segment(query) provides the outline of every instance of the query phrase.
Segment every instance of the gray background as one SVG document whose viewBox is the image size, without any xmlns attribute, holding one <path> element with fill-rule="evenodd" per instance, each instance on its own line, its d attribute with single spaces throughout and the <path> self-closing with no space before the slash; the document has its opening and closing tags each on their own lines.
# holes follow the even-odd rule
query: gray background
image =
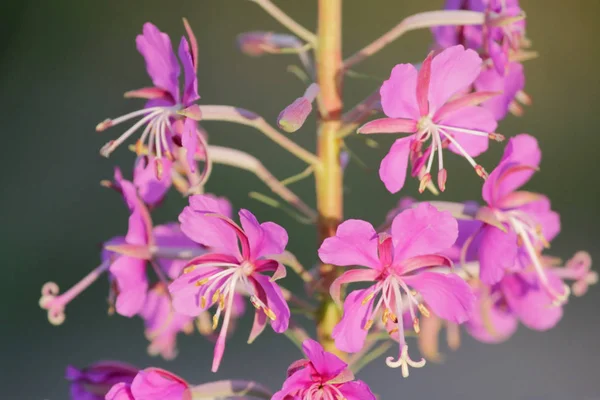
<svg viewBox="0 0 600 400">
<path fill-rule="evenodd" d="M 245 345 L 249 317 L 230 342 L 219 374 L 209 373 L 212 345 L 197 335 L 180 339 L 180 357 L 169 363 L 146 356 L 141 320 L 106 316 L 107 280 L 101 280 L 68 307 L 66 324 L 53 328 L 37 305 L 41 284 L 52 279 L 64 290 L 97 265 L 99 243 L 126 229 L 126 213 L 118 197 L 97 183 L 111 176 L 114 162 L 129 170 L 132 155 L 122 148 L 109 161 L 98 156 L 99 146 L 122 131 L 117 128 L 98 135 L 93 127 L 106 117 L 122 115 L 140 104 L 122 99 L 122 92 L 149 84 L 133 40 L 145 21 L 152 20 L 177 43 L 184 31 L 179 18 L 187 15 L 200 41 L 199 87 L 203 104 L 231 104 L 251 108 L 273 121 L 282 107 L 300 94 L 303 86 L 284 69 L 295 57 L 248 58 L 238 53 L 233 42 L 238 31 L 281 29 L 256 6 L 244 0 L 147 1 L 16 1 L 6 0 L 1 4 L 0 101 L 2 125 L 2 191 L 0 213 L 2 267 L 0 397 L 11 399 L 64 399 L 68 397 L 63 372 L 68 362 L 82 367 L 98 359 L 119 359 L 143 366 L 155 365 L 171 369 L 194 383 L 225 378 L 255 379 L 277 389 L 283 380 L 286 366 L 300 355 L 284 337 L 268 331 L 251 346 Z M 526 63 L 527 90 L 535 100 L 523 118 L 507 117 L 499 129 L 508 136 L 527 131 L 539 138 L 543 152 L 542 170 L 528 188 L 548 194 L 562 216 L 563 230 L 551 248 L 554 254 L 566 258 L 578 249 L 587 249 L 598 259 L 598 153 L 600 113 L 597 104 L 599 89 L 599 1 L 521 0 L 529 18 L 529 34 L 542 58 Z M 403 380 L 397 370 L 386 369 L 382 358 L 359 374 L 384 399 L 418 397 L 422 399 L 600 399 L 598 335 L 598 291 L 595 287 L 584 299 L 572 299 L 558 328 L 544 334 L 521 329 L 507 344 L 483 345 L 464 336 L 463 347 L 441 366 L 431 365 Z M 348 55 L 411 13 L 438 8 L 442 1 L 348 0 L 344 6 L 344 53 Z M 246 198 L 249 190 L 267 191 L 255 177 L 225 167 L 217 167 L 208 190 L 231 197 L 235 206 L 248 206 L 262 219 L 277 220 L 291 232 L 290 247 L 307 266 L 315 261 L 315 235 L 311 227 L 299 225 L 286 215 Z M 349 167 L 345 215 L 379 222 L 398 197 L 387 194 L 375 171 L 390 142 L 383 139 L 381 150 L 366 149 L 359 140 L 351 139 L 349 144 L 371 168 Z M 304 167 L 250 128 L 207 122 L 212 143 L 237 146 L 258 156 L 282 178 L 298 172 Z M 356 70 L 384 78 L 395 63 L 422 60 L 431 37 L 427 30 L 408 34 Z M 463 161 L 452 157 L 446 199 L 480 199 L 480 181 Z M 315 0 L 282 0 L 277 3 L 311 29 L 315 27 Z M 376 87 L 377 81 L 348 79 L 344 95 L 349 106 Z M 160 223 L 175 218 L 185 202 L 174 193 L 155 217 Z M 307 148 L 315 148 L 312 121 L 294 137 Z M 480 160 L 491 169 L 501 155 L 502 145 L 496 145 Z M 294 187 L 312 204 L 314 196 L 311 179 Z M 416 183 L 411 181 L 403 193 L 415 196 Z M 297 288 L 298 280 L 291 276 L 286 284 Z"/>
</svg>

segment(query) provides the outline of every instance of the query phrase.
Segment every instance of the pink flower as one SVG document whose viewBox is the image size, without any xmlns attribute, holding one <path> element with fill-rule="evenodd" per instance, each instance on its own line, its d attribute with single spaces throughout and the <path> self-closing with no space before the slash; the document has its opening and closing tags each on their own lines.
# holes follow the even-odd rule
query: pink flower
<svg viewBox="0 0 600 400">
<path fill-rule="evenodd" d="M 199 131 L 196 122 L 201 119 L 200 108 L 193 103 L 200 98 L 197 89 L 197 48 L 196 39 L 189 25 L 184 21 L 189 40 L 182 36 L 178 51 L 179 61 L 173 50 L 169 37 L 150 22 L 143 25 L 143 33 L 136 38 L 137 49 L 145 59 L 147 71 L 152 80 L 154 86 L 127 92 L 125 97 L 149 99 L 144 108 L 114 119 L 106 119 L 96 127 L 96 131 L 103 131 L 113 126 L 140 116 L 143 117 L 117 139 L 109 142 L 101 150 L 101 154 L 107 156 L 145 124 L 143 132 L 136 145 L 137 154 L 143 154 L 145 145 L 155 165 L 158 180 L 163 176 L 163 170 L 169 167 L 167 163 L 178 157 L 178 153 L 174 153 L 174 145 L 181 146 L 186 149 L 186 161 L 191 171 L 195 173 L 196 165 L 194 157 L 198 151 L 206 153 L 206 141 Z M 184 75 L 183 94 L 179 90 L 180 63 L 183 68 Z M 203 178 L 208 174 L 210 165 L 207 160 L 203 173 Z"/>
<path fill-rule="evenodd" d="M 487 150 L 489 137 L 499 141 L 503 140 L 503 136 L 493 132 L 497 125 L 493 116 L 488 110 L 477 106 L 496 95 L 492 92 L 479 92 L 468 94 L 462 93 L 470 87 L 480 74 L 482 61 L 474 50 L 465 50 L 461 45 L 446 49 L 436 56 L 428 55 L 419 72 L 412 64 L 400 64 L 394 67 L 389 80 L 385 81 L 380 91 L 383 110 L 387 117 L 369 122 L 361 127 L 358 132 L 363 134 L 384 133 L 405 133 L 410 135 L 396 140 L 381 163 L 379 174 L 387 189 L 394 194 L 404 186 L 409 158 L 413 164 L 413 176 L 422 174 L 420 188 L 421 193 L 430 183 L 433 162 L 437 152 L 439 170 L 438 175 L 438 185 L 442 192 L 445 188 L 447 174 L 443 161 L 443 149 L 447 147 L 453 152 L 465 157 L 480 176 L 486 177 L 485 170 L 472 159 Z M 425 152 L 421 151 L 425 143 L 431 139 L 431 143 Z"/>
<path fill-rule="evenodd" d="M 340 266 L 360 265 L 368 268 L 348 270 L 331 285 L 331 295 L 339 304 L 341 285 L 354 282 L 373 282 L 372 286 L 350 292 L 345 301 L 343 318 L 333 331 L 336 346 L 342 351 L 357 352 L 363 347 L 368 331 L 381 310 L 381 317 L 390 335 L 400 342 L 400 353 L 397 362 L 391 356 L 386 360 L 387 365 L 394 368 L 401 367 L 404 376 L 408 376 L 408 367 L 423 367 L 425 360 L 416 362 L 410 359 L 404 333 L 403 314 L 408 309 L 416 333 L 420 331 L 416 308 L 427 317 L 430 311 L 420 302 L 425 302 L 437 316 L 455 323 L 466 322 L 473 306 L 474 298 L 468 285 L 455 274 L 430 271 L 432 267 L 451 267 L 451 260 L 438 254 L 451 247 L 458 235 L 457 221 L 448 213 L 439 211 L 425 202 L 412 209 L 405 210 L 395 217 L 389 233 L 378 233 L 368 222 L 357 220 L 347 220 L 340 225 L 335 236 L 325 240 L 318 251 L 322 262 Z"/>
<path fill-rule="evenodd" d="M 545 331 L 555 326 L 561 318 L 563 314 L 562 306 L 555 304 L 555 299 L 548 294 L 535 271 L 526 271 L 506 274 L 501 281 L 490 287 L 481 284 L 476 290 L 477 301 L 478 305 L 466 325 L 468 332 L 478 340 L 488 343 L 497 343 L 507 340 L 516 330 L 519 322 L 531 329 L 539 331 Z M 549 284 L 557 291 L 562 290 L 564 284 L 554 268 L 547 267 L 546 274 Z"/>
<path fill-rule="evenodd" d="M 191 400 L 192 396 L 187 382 L 181 378 L 165 370 L 154 368 L 147 368 L 147 369 L 139 371 L 131 383 L 119 383 L 113 386 L 106 395 L 105 400 Z"/>
<path fill-rule="evenodd" d="M 194 241 L 210 248 L 211 252 L 191 260 L 181 276 L 169 286 L 175 310 L 180 313 L 192 316 L 197 316 L 214 305 L 218 307 L 213 319 L 215 329 L 223 312 L 223 324 L 215 348 L 212 370 L 217 371 L 224 352 L 226 336 L 232 315 L 236 290 L 238 286 L 249 294 L 251 302 L 257 308 L 254 323 L 250 336 L 250 342 L 261 333 L 269 319 L 274 330 L 279 333 L 284 332 L 288 327 L 290 312 L 280 289 L 273 281 L 285 277 L 285 267 L 277 261 L 269 258 L 270 255 L 282 254 L 289 238 L 284 228 L 272 222 L 259 223 L 251 212 L 242 209 L 239 213 L 241 228 L 221 212 L 212 211 L 216 208 L 214 199 L 203 195 L 190 196 L 190 205 L 184 209 L 179 218 L 183 232 Z M 273 277 L 268 277 L 264 272 L 273 272 Z"/>
<path fill-rule="evenodd" d="M 82 369 L 78 369 L 72 366 L 67 366 L 65 377 L 70 383 L 70 392 L 72 400 L 103 400 L 110 389 L 114 385 L 121 382 L 126 384 L 131 383 L 139 370 L 133 366 L 123 363 L 112 361 L 101 361 Z"/>
<path fill-rule="evenodd" d="M 337 399 L 354 400 L 375 400 L 376 398 L 366 383 L 362 381 L 355 381 L 353 373 L 348 369 L 348 365 L 333 354 L 326 352 L 319 343 L 309 338 L 303 342 L 302 348 L 308 359 L 298 360 L 288 367 L 288 376 L 281 390 L 273 395 L 272 400 L 312 399 L 317 400 Z"/>
<path fill-rule="evenodd" d="M 538 167 L 541 159 L 541 153 L 535 138 L 525 134 L 521 134 L 511 139 L 505 150 L 502 160 L 490 175 L 483 186 L 482 195 L 488 205 L 477 211 L 476 217 L 485 223 L 473 235 L 479 235 L 478 256 L 480 267 L 480 279 L 487 284 L 499 283 L 507 270 L 518 270 L 532 265 L 539 276 L 540 283 L 557 302 L 564 302 L 569 291 L 556 290 L 551 283 L 539 258 L 539 251 L 546 246 L 560 232 L 560 219 L 558 214 L 551 210 L 549 198 L 539 194 L 517 190 L 528 181 Z"/>
</svg>

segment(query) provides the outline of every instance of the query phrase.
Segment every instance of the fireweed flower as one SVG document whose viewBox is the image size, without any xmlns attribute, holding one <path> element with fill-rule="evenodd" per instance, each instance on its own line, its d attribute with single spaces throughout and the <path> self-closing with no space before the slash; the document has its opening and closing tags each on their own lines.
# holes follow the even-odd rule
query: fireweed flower
<svg viewBox="0 0 600 400">
<path fill-rule="evenodd" d="M 139 371 L 131 383 L 118 383 L 114 385 L 106 395 L 105 400 L 151 400 L 155 399 L 168 400 L 191 400 L 192 398 L 190 387 L 186 381 L 176 375 L 169 372 L 158 368 L 147 368 L 147 369 Z"/>
<path fill-rule="evenodd" d="M 485 222 L 475 235 L 479 235 L 478 256 L 480 267 L 480 279 L 487 284 L 493 284 L 500 281 L 507 270 L 521 269 L 532 264 L 539 277 L 541 286 L 559 303 L 563 302 L 568 295 L 568 287 L 561 291 L 553 287 L 540 260 L 539 253 L 542 248 L 548 247 L 550 241 L 560 232 L 560 219 L 558 214 L 551 210 L 549 198 L 539 194 L 517 190 L 529 180 L 541 161 L 541 153 L 535 138 L 525 134 L 521 134 L 511 139 L 500 162 L 483 186 L 482 195 L 488 205 L 477 210 L 476 218 Z"/>
<path fill-rule="evenodd" d="M 65 377 L 70 383 L 70 394 L 72 400 L 104 400 L 106 395 L 113 385 L 121 382 L 127 384 L 131 383 L 138 372 L 137 368 L 128 364 L 114 361 L 102 361 L 93 364 L 83 369 L 79 369 L 69 365 L 66 370 Z"/>
<path fill-rule="evenodd" d="M 380 91 L 383 110 L 388 118 L 374 120 L 359 128 L 358 133 L 366 134 L 381 133 L 405 133 L 410 135 L 395 141 L 386 157 L 382 160 L 379 172 L 381 179 L 389 191 L 393 193 L 398 192 L 404 185 L 409 159 L 413 159 L 413 177 L 421 168 L 425 168 L 419 189 L 421 193 L 431 181 L 431 171 L 436 153 L 438 158 L 438 185 L 442 192 L 445 188 L 447 175 L 443 160 L 443 149 L 447 147 L 453 152 L 463 156 L 481 177 L 487 177 L 486 171 L 472 159 L 487 150 L 489 138 L 500 141 L 505 138 L 501 135 L 493 132 L 498 126 L 492 114 L 478 105 L 496 95 L 494 92 L 478 92 L 463 95 L 463 91 L 471 86 L 480 73 L 483 60 L 472 50 L 466 50 L 459 45 L 447 49 L 435 56 L 429 55 L 419 71 L 412 64 L 400 64 L 394 67 L 389 80 L 385 81 Z M 424 154 L 420 151 L 428 140 L 432 140 Z"/>
<path fill-rule="evenodd" d="M 438 46 L 444 48 L 460 44 L 470 49 L 479 50 L 486 61 L 492 65 L 500 75 L 505 75 L 505 70 L 512 58 L 517 58 L 523 47 L 528 47 L 529 43 L 525 36 L 525 14 L 519 5 L 518 0 L 446 0 L 445 10 L 468 10 L 486 13 L 485 23 L 481 26 L 474 25 L 466 26 L 443 26 L 433 28 L 434 37 Z"/>
<path fill-rule="evenodd" d="M 399 359 L 395 361 L 390 356 L 386 361 L 387 365 L 394 368 L 401 367 L 403 376 L 408 376 L 408 366 L 419 368 L 425 365 L 425 360 L 415 362 L 408 356 L 408 347 L 404 335 L 405 328 L 402 316 L 408 309 L 415 332 L 419 332 L 418 310 L 427 318 L 430 310 L 422 304 L 421 300 L 427 303 L 432 312 L 444 319 L 457 323 L 466 322 L 473 306 L 474 297 L 468 285 L 455 274 L 429 271 L 432 267 L 451 267 L 451 261 L 439 253 L 451 247 L 458 235 L 457 221 L 447 212 L 441 212 L 431 205 L 423 203 L 396 216 L 391 224 L 390 233 L 377 233 L 368 221 L 348 220 L 339 225 L 336 236 L 325 240 L 319 250 L 319 256 L 323 262 L 339 266 L 362 265 L 368 269 L 353 269 L 344 273 L 331 285 L 331 295 L 340 304 L 340 285 L 355 282 L 374 282 L 371 287 L 350 292 L 345 301 L 343 318 L 333 331 L 336 347 L 347 352 L 358 352 L 364 345 L 368 331 L 380 313 L 383 323 L 387 326 L 389 334 L 400 343 Z"/>
<path fill-rule="evenodd" d="M 375 400 L 376 398 L 366 383 L 362 381 L 355 381 L 353 373 L 348 369 L 348 365 L 333 354 L 326 352 L 319 343 L 308 338 L 302 345 L 303 350 L 308 359 L 299 360 L 291 364 L 288 370 L 288 376 L 281 390 L 273 395 L 272 400 L 308 399 L 315 400 Z"/>
<path fill-rule="evenodd" d="M 498 343 L 506 340 L 516 331 L 519 321 L 528 328 L 539 331 L 545 331 L 555 326 L 561 318 L 563 314 L 562 306 L 556 304 L 554 297 L 549 294 L 535 270 L 528 270 L 505 274 L 501 281 L 491 286 L 487 286 L 479 282 L 474 284 L 477 301 L 477 306 L 466 325 L 467 331 L 478 340 L 488 343 Z M 579 253 L 562 268 L 558 268 L 550 265 L 547 259 L 541 258 L 541 262 L 544 266 L 547 285 L 551 286 L 556 292 L 563 290 L 564 284 L 561 275 L 569 275 L 569 265 L 579 264 L 585 253 Z"/>
<path fill-rule="evenodd" d="M 179 217 L 182 231 L 191 239 L 211 249 L 211 252 L 191 260 L 181 276 L 169 286 L 175 310 L 180 313 L 196 317 L 214 305 L 218 307 L 213 319 L 213 328 L 217 327 L 221 316 L 224 312 L 223 323 L 215 347 L 212 370 L 217 371 L 224 352 L 226 336 L 232 315 L 236 290 L 240 289 L 246 291 L 256 309 L 255 318 L 249 341 L 253 340 L 264 328 L 268 319 L 276 332 L 281 333 L 287 329 L 290 316 L 290 311 L 280 289 L 273 281 L 285 277 L 285 266 L 267 256 L 276 255 L 283 253 L 288 240 L 287 233 L 283 227 L 271 222 L 259 223 L 251 212 L 242 209 L 239 213 L 241 227 L 221 213 L 215 213 L 214 199 L 202 195 L 190 196 L 190 205 L 183 210 Z M 268 277 L 264 272 L 273 272 L 273 277 Z"/>
<path fill-rule="evenodd" d="M 131 212 L 126 236 L 115 237 L 104 243 L 101 255 L 101 264 L 80 281 L 67 291 L 60 295 L 58 285 L 52 281 L 43 285 L 40 306 L 48 311 L 48 317 L 51 323 L 58 325 L 66 318 L 64 312 L 66 305 L 105 273 L 108 272 L 116 299 L 116 310 L 120 315 L 131 317 L 141 311 L 144 306 L 149 285 L 146 271 L 148 260 L 155 260 L 160 269 L 155 272 L 174 278 L 179 275 L 186 262 L 164 256 L 182 249 L 198 252 L 202 248 L 183 234 L 178 225 L 173 223 L 153 227 L 149 212 L 139 195 L 134 183 L 122 178 L 119 170 L 115 171 L 115 182 L 110 185 L 119 191 Z M 215 202 L 228 203 L 224 200 L 215 198 Z"/>
<path fill-rule="evenodd" d="M 126 93 L 126 97 L 149 99 L 144 108 L 114 119 L 106 119 L 95 128 L 98 132 L 137 117 L 143 117 L 117 139 L 109 142 L 101 150 L 101 154 L 108 157 L 114 150 L 138 130 L 145 125 L 142 135 L 135 145 L 139 155 L 146 146 L 148 154 L 153 156 L 158 179 L 163 175 L 165 159 L 174 160 L 173 148 L 175 144 L 186 148 L 186 159 L 192 173 L 197 168 L 193 157 L 199 149 L 206 154 L 206 141 L 198 130 L 196 121 L 201 119 L 200 108 L 193 103 L 200 98 L 197 88 L 197 50 L 196 39 L 186 21 L 186 28 L 189 38 L 182 37 L 178 51 L 178 56 L 184 71 L 184 82 L 182 95 L 179 88 L 180 66 L 168 36 L 151 23 L 144 24 L 143 33 L 136 38 L 137 49 L 145 59 L 147 71 L 155 87 L 144 88 Z M 207 175 L 210 164 L 207 160 L 203 175 Z"/>
</svg>

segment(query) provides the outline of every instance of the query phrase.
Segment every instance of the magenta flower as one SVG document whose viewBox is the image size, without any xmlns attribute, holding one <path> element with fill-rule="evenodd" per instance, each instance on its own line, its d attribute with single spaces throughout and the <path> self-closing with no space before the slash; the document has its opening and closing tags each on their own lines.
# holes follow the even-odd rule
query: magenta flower
<svg viewBox="0 0 600 400">
<path fill-rule="evenodd" d="M 191 400 L 192 397 L 189 385 L 185 380 L 165 370 L 157 368 L 147 368 L 147 369 L 139 371 L 131 383 L 118 383 L 114 385 L 106 395 L 105 400 L 152 400 L 156 399 L 165 400 Z"/>
<path fill-rule="evenodd" d="M 416 308 L 427 317 L 430 311 L 420 302 L 425 302 L 437 316 L 452 322 L 463 324 L 468 318 L 474 304 L 474 297 L 468 285 L 455 274 L 430 271 L 431 267 L 451 267 L 451 262 L 447 257 L 437 254 L 451 247 L 458 235 L 457 221 L 447 212 L 441 212 L 427 203 L 421 203 L 413 209 L 405 210 L 395 217 L 389 233 L 378 233 L 368 222 L 357 220 L 347 220 L 340 225 L 335 236 L 325 240 L 318 251 L 322 262 L 340 266 L 360 265 L 368 268 L 348 270 L 331 285 L 331 295 L 339 304 L 341 285 L 354 282 L 373 282 L 372 286 L 350 292 L 345 301 L 343 318 L 333 331 L 336 346 L 343 351 L 354 353 L 359 351 L 364 345 L 368 331 L 381 311 L 382 322 L 387 326 L 389 334 L 401 343 L 398 361 L 390 357 L 386 361 L 387 365 L 394 368 L 401 367 L 404 376 L 408 376 L 408 367 L 423 367 L 425 360 L 416 362 L 410 359 L 404 335 L 405 328 L 402 316 L 408 309 L 415 331 L 420 332 Z"/>
<path fill-rule="evenodd" d="M 101 264 L 66 292 L 60 295 L 58 285 L 52 281 L 43 285 L 40 306 L 48 311 L 48 318 L 52 324 L 61 324 L 65 318 L 64 310 L 68 303 L 76 297 L 107 271 L 113 284 L 113 290 L 116 297 L 115 309 L 120 315 L 131 317 L 139 313 L 145 305 L 149 284 L 146 271 L 149 260 L 156 258 L 156 265 L 161 267 L 155 271 L 173 278 L 178 276 L 185 265 L 185 261 L 160 256 L 184 250 L 200 252 L 201 248 L 193 241 L 183 234 L 177 224 L 169 224 L 153 227 L 149 212 L 139 196 L 135 184 L 122 178 L 120 171 L 116 170 L 113 187 L 120 191 L 131 212 L 129 219 L 127 235 L 113 238 L 104 243 L 101 259 Z M 221 209 L 227 207 L 227 200 L 215 198 L 215 202 L 220 204 Z"/>
<path fill-rule="evenodd" d="M 506 274 L 502 280 L 490 288 L 484 286 L 477 289 L 476 294 L 478 305 L 466 325 L 467 331 L 478 340 L 488 343 L 498 343 L 506 340 L 516 331 L 519 321 L 530 329 L 544 331 L 553 328 L 562 317 L 563 311 L 562 307 L 556 305 L 554 299 L 540 283 L 540 279 L 535 271 L 513 273 Z M 557 291 L 561 291 L 565 283 L 551 270 L 547 268 L 546 273 L 550 285 Z"/>
<path fill-rule="evenodd" d="M 197 50 L 196 39 L 189 25 L 184 21 L 189 40 L 182 36 L 178 51 L 179 61 L 173 50 L 169 37 L 150 22 L 143 25 L 143 33 L 136 38 L 137 49 L 145 59 L 147 72 L 155 86 L 127 92 L 125 97 L 149 99 L 144 108 L 114 119 L 107 119 L 95 128 L 98 132 L 137 117 L 143 117 L 117 139 L 109 142 L 102 148 L 101 153 L 107 156 L 143 126 L 146 125 L 136 145 L 137 154 L 143 154 L 145 145 L 155 164 L 157 176 L 160 180 L 166 167 L 165 160 L 172 160 L 179 155 L 173 151 L 175 145 L 184 147 L 186 151 L 186 161 L 192 173 L 196 168 L 194 157 L 198 151 L 206 153 L 206 142 L 198 130 L 196 121 L 201 119 L 200 108 L 193 103 L 200 98 L 197 88 Z M 180 62 L 184 72 L 183 94 L 179 90 Z M 210 165 L 207 160 L 203 176 L 208 174 Z"/>
<path fill-rule="evenodd" d="M 532 264 L 540 279 L 540 284 L 559 302 L 564 301 L 569 292 L 559 291 L 553 288 L 537 254 L 560 232 L 560 219 L 558 214 L 550 209 L 550 200 L 543 195 L 517 190 L 528 181 L 540 163 L 541 155 L 536 139 L 526 134 L 521 134 L 511 139 L 505 150 L 502 160 L 483 185 L 482 196 L 488 205 L 477 211 L 477 218 L 483 221 L 483 226 L 473 235 L 479 235 L 478 257 L 480 264 L 480 279 L 487 284 L 499 283 L 507 270 L 511 270 L 525 268 Z"/>
<path fill-rule="evenodd" d="M 387 117 L 369 122 L 361 127 L 358 132 L 363 134 L 384 133 L 405 133 L 410 135 L 395 141 L 386 157 L 382 160 L 379 172 L 382 181 L 390 192 L 395 193 L 403 187 L 408 166 L 409 159 L 413 160 L 413 177 L 423 171 L 420 187 L 421 193 L 431 181 L 431 171 L 436 153 L 438 158 L 438 187 L 444 191 L 447 175 L 443 160 L 443 149 L 447 147 L 453 152 L 465 157 L 480 176 L 486 177 L 485 170 L 472 159 L 487 150 L 489 137 L 499 141 L 503 140 L 503 136 L 493 132 L 497 125 L 492 113 L 478 105 L 496 95 L 492 92 L 479 92 L 468 94 L 462 94 L 470 87 L 480 74 L 482 61 L 474 50 L 466 50 L 461 46 L 455 46 L 445 50 L 436 56 L 428 55 L 419 72 L 412 64 L 400 64 L 394 67 L 389 80 L 385 81 L 380 91 L 383 110 Z M 432 141 L 424 153 L 420 151 L 427 140 Z"/>
<path fill-rule="evenodd" d="M 481 47 L 483 42 L 482 33 L 482 26 L 474 25 L 468 25 L 466 26 L 441 26 L 432 28 L 436 43 L 442 49 L 461 44 L 470 49 L 477 49 Z M 443 9 L 450 10 L 467 10 L 479 12 L 485 12 L 487 0 L 447 0 Z"/>
<path fill-rule="evenodd" d="M 83 369 L 79 369 L 72 366 L 67 366 L 65 377 L 70 383 L 70 392 L 72 400 L 104 400 L 105 396 L 114 384 L 121 383 L 129 384 L 138 373 L 138 369 L 133 366 L 124 363 L 112 361 L 102 361 L 93 364 Z"/>
<path fill-rule="evenodd" d="M 239 213 L 241 228 L 221 212 L 215 212 L 216 207 L 214 199 L 203 195 L 198 195 L 190 197 L 190 205 L 184 209 L 179 218 L 183 232 L 194 241 L 210 248 L 211 252 L 191 260 L 181 276 L 169 286 L 175 310 L 180 313 L 192 316 L 197 316 L 214 305 L 218 307 L 213 319 L 215 329 L 223 312 L 223 324 L 215 346 L 212 370 L 217 371 L 224 352 L 226 336 L 232 315 L 235 294 L 238 287 L 249 294 L 251 302 L 256 308 L 254 324 L 250 336 L 250 342 L 261 333 L 269 319 L 274 330 L 279 333 L 284 332 L 288 327 L 290 312 L 280 289 L 273 281 L 285 277 L 285 267 L 277 261 L 269 258 L 270 255 L 282 254 L 289 238 L 284 228 L 272 222 L 259 223 L 251 212 L 242 209 Z M 264 272 L 273 272 L 273 277 L 268 277 Z"/>
<path fill-rule="evenodd" d="M 298 360 L 288 367 L 288 376 L 281 390 L 273 395 L 272 400 L 312 399 L 317 400 L 337 399 L 354 400 L 375 400 L 376 398 L 366 383 L 362 381 L 355 381 L 353 373 L 348 369 L 348 365 L 333 354 L 326 352 L 319 343 L 309 338 L 303 342 L 302 348 L 308 359 Z"/>
</svg>

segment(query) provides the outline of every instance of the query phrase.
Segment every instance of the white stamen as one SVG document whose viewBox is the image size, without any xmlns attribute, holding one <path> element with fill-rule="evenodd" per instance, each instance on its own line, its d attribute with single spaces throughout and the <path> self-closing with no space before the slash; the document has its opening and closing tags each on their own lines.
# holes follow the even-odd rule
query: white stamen
<svg viewBox="0 0 600 400">
<path fill-rule="evenodd" d="M 442 129 L 437 130 L 444 135 L 461 153 L 474 168 L 476 168 L 478 164 L 475 161 L 458 142 L 452 136 L 452 135 L 446 132 Z"/>
</svg>

